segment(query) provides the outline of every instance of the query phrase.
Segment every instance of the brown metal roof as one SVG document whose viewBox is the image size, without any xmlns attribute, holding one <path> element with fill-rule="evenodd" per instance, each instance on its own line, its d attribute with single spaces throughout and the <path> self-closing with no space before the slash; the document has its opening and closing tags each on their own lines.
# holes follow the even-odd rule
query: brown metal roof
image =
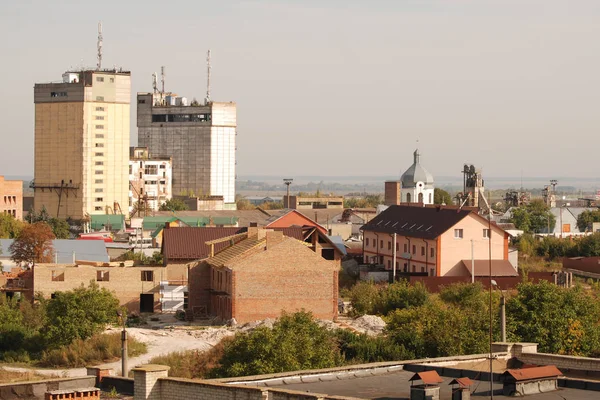
<svg viewBox="0 0 600 400">
<path fill-rule="evenodd" d="M 424 384 L 429 385 L 437 384 L 443 382 L 443 381 L 435 370 L 431 370 L 433 371 L 427 371 L 419 372 L 412 376 L 408 381 L 422 380 Z"/>
<path fill-rule="evenodd" d="M 362 226 L 362 230 L 367 231 L 388 233 L 390 234 L 394 233 L 404 236 L 409 236 L 415 238 L 434 239 L 444 233 L 470 214 L 473 211 L 463 209 L 461 210 L 438 207 L 422 207 L 403 205 L 393 205 L 389 207 L 366 224 Z"/>
<path fill-rule="evenodd" d="M 206 258 L 210 255 L 210 246 L 206 242 L 245 232 L 247 228 L 225 227 L 221 228 L 213 227 L 175 227 L 163 229 L 162 253 L 166 262 L 177 260 L 194 260 Z M 230 242 L 215 243 L 215 253 L 229 246 Z"/>
<path fill-rule="evenodd" d="M 492 277 L 513 276 L 519 276 L 517 271 L 508 260 L 492 260 Z M 475 272 L 475 276 L 489 276 L 489 260 L 474 260 Z M 471 260 L 462 260 L 462 264 L 466 269 L 468 274 L 471 275 Z"/>
<path fill-rule="evenodd" d="M 512 377 L 516 381 L 523 381 L 539 379 L 548 378 L 558 377 L 563 375 L 561 371 L 555 366 L 551 365 L 547 366 L 535 367 L 530 368 L 520 369 L 509 369 L 505 371 L 503 375 Z"/>
<path fill-rule="evenodd" d="M 467 377 L 460 377 L 462 378 L 457 378 L 452 380 L 449 384 L 450 385 L 458 384 L 461 387 L 469 387 L 475 383 L 469 378 Z"/>
<path fill-rule="evenodd" d="M 221 228 L 211 227 L 172 227 L 163 230 L 163 235 L 162 250 L 165 260 L 169 261 L 182 260 L 196 260 L 206 258 L 210 256 L 210 246 L 205 243 L 247 232 L 247 228 L 225 227 Z M 304 240 L 307 229 L 300 227 L 283 228 L 273 229 L 282 231 L 284 235 L 302 241 Z M 230 241 L 219 242 L 214 244 L 214 253 L 216 254 L 225 249 L 231 245 Z M 241 238 L 236 238 L 233 242 L 239 242 Z"/>
</svg>

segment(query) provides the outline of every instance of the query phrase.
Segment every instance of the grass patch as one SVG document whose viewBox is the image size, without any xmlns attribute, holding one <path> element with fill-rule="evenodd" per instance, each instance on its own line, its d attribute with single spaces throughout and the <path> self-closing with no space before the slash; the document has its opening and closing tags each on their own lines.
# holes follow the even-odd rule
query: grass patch
<svg viewBox="0 0 600 400">
<path fill-rule="evenodd" d="M 52 376 L 48 376 L 37 374 L 31 371 L 23 372 L 8 371 L 0 368 L 0 384 L 19 382 L 28 381 L 35 381 L 54 378 L 59 377 L 54 375 Z"/>
<path fill-rule="evenodd" d="M 166 355 L 154 357 L 149 362 L 149 364 L 155 364 L 166 365 L 170 367 L 169 376 L 190 379 L 208 377 L 209 371 L 219 365 L 219 360 L 223 357 L 225 343 L 232 340 L 231 338 L 225 338 L 209 350 L 204 352 L 194 350 L 179 352 L 174 352 Z"/>
<path fill-rule="evenodd" d="M 110 334 L 102 334 L 96 335 L 86 340 L 82 340 L 78 339 L 69 345 L 52 350 L 43 353 L 38 365 L 46 367 L 61 367 L 68 368 L 83 367 L 87 365 L 113 361 L 121 356 L 121 333 L 112 333 Z M 148 352 L 146 344 L 138 341 L 130 336 L 128 339 L 128 357 L 134 357 Z"/>
</svg>

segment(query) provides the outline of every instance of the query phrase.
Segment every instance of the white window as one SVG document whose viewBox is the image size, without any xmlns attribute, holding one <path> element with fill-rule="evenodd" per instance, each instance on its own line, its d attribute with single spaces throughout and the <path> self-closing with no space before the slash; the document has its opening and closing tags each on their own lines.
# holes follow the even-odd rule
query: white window
<svg viewBox="0 0 600 400">
<path fill-rule="evenodd" d="M 454 229 L 454 238 L 457 239 L 462 239 L 463 237 L 463 229 Z"/>
<path fill-rule="evenodd" d="M 486 239 L 490 237 L 490 233 L 489 229 L 483 229 L 483 238 L 487 238 Z"/>
<path fill-rule="evenodd" d="M 96 81 L 99 82 L 104 82 L 104 77 L 96 77 Z"/>
<path fill-rule="evenodd" d="M 104 156 L 104 153 L 102 152 L 97 152 L 96 151 L 95 156 L 100 157 Z"/>
<path fill-rule="evenodd" d="M 98 120 L 104 120 L 104 116 L 95 116 L 95 119 Z"/>
<path fill-rule="evenodd" d="M 95 128 L 98 129 L 104 129 L 104 125 L 95 125 Z"/>
<path fill-rule="evenodd" d="M 104 101 L 104 96 L 96 96 L 96 101 Z"/>
<path fill-rule="evenodd" d="M 96 107 L 95 110 L 98 111 L 105 111 L 104 107 Z"/>
</svg>

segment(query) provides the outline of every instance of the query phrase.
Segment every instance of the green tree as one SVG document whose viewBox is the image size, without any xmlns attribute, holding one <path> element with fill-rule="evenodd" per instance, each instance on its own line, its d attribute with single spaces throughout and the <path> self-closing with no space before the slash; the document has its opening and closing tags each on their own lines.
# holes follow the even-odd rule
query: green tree
<svg viewBox="0 0 600 400">
<path fill-rule="evenodd" d="M 434 188 L 434 204 L 443 204 L 450 205 L 454 204 L 452 198 L 448 192 L 442 189 L 438 188 Z"/>
<path fill-rule="evenodd" d="M 189 209 L 186 203 L 182 200 L 178 198 L 173 198 L 168 200 L 160 206 L 159 210 L 162 211 L 184 211 Z"/>
<path fill-rule="evenodd" d="M 507 303 L 507 329 L 510 340 L 539 343 L 539 352 L 560 354 L 579 355 L 586 355 L 597 354 L 600 350 L 600 304 L 596 293 L 587 292 L 579 286 L 568 289 L 559 287 L 548 282 L 543 281 L 537 284 L 527 282 L 519 285 L 516 296 L 511 297 Z"/>
<path fill-rule="evenodd" d="M 33 208 L 29 212 L 25 218 L 26 221 L 32 224 L 39 222 L 43 222 L 47 224 L 51 227 L 54 234 L 57 239 L 68 239 L 70 236 L 70 228 L 69 224 L 66 220 L 57 218 L 51 217 L 44 206 L 43 206 L 38 215 Z"/>
<path fill-rule="evenodd" d="M 47 322 L 43 332 L 51 348 L 69 344 L 76 339 L 86 339 L 103 330 L 107 324 L 118 322 L 119 301 L 112 292 L 100 287 L 92 281 L 86 289 L 83 285 L 73 290 L 55 293 L 55 297 L 48 301 L 46 308 Z"/>
<path fill-rule="evenodd" d="M 588 210 L 584 211 L 578 215 L 577 220 L 577 225 L 580 231 L 584 232 L 588 232 L 592 230 L 593 222 L 600 222 L 600 208 L 595 210 Z"/>
<path fill-rule="evenodd" d="M 395 310 L 422 306 L 429 299 L 429 293 L 423 284 L 419 282 L 411 286 L 407 281 L 400 281 L 387 286 L 380 291 L 380 295 L 377 300 L 377 304 L 375 308 L 376 313 L 386 315 Z"/>
<path fill-rule="evenodd" d="M 577 240 L 576 245 L 576 251 L 567 255 L 588 257 L 593 257 L 600 256 L 600 233 L 597 232 L 591 235 L 586 236 Z"/>
<path fill-rule="evenodd" d="M 12 215 L 5 213 L 0 213 L 0 238 L 15 238 L 19 233 L 22 228 L 23 224 L 22 222 L 16 219 Z"/>
<path fill-rule="evenodd" d="M 260 327 L 248 333 L 237 333 L 233 340 L 225 344 L 224 353 L 220 361 L 220 365 L 210 372 L 211 377 L 228 377 L 267 374 L 298 370 L 328 368 L 338 365 L 341 361 L 335 340 L 326 328 L 319 326 L 310 313 L 302 311 L 292 314 L 283 313 L 281 317 L 275 322 L 272 329 L 265 327 Z"/>
<path fill-rule="evenodd" d="M 70 236 L 69 225 L 66 220 L 57 218 L 50 218 L 47 222 L 51 227 L 54 234 L 57 239 L 68 239 Z"/>
<path fill-rule="evenodd" d="M 377 286 L 371 282 L 367 282 L 361 281 L 352 287 L 349 295 L 352 308 L 351 312 L 353 316 L 358 316 L 368 314 L 374 314 L 376 309 L 380 303 L 380 292 Z"/>
<path fill-rule="evenodd" d="M 556 222 L 556 218 L 550 211 L 548 206 L 541 200 L 534 200 L 529 203 L 513 209 L 512 212 L 511 222 L 515 224 L 516 228 L 524 231 L 527 233 L 538 233 L 546 231 L 549 227 L 551 232 L 553 230 Z"/>
<path fill-rule="evenodd" d="M 344 208 L 375 208 L 384 202 L 383 195 L 379 194 L 369 194 L 362 197 L 353 197 L 344 199 Z"/>
<path fill-rule="evenodd" d="M 9 248 L 12 254 L 11 259 L 18 263 L 24 262 L 27 263 L 37 263 L 52 262 L 54 251 L 52 244 L 52 240 L 56 238 L 49 225 L 44 222 L 38 222 L 25 225 L 13 242 Z"/>
</svg>

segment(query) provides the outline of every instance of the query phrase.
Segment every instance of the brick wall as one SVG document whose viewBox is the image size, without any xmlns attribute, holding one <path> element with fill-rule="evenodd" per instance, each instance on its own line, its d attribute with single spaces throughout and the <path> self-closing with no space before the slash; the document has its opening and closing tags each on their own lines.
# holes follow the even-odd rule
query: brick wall
<svg viewBox="0 0 600 400">
<path fill-rule="evenodd" d="M 580 258 L 563 258 L 563 268 L 567 268 L 590 273 L 600 274 L 600 257 L 582 257 Z"/>
<path fill-rule="evenodd" d="M 83 285 L 88 286 L 91 280 L 100 286 L 114 292 L 121 304 L 126 306 L 131 311 L 140 312 L 140 294 L 154 294 L 154 311 L 160 311 L 160 281 L 168 278 L 168 268 L 151 266 L 127 267 L 99 267 L 84 265 L 47 264 L 36 264 L 33 268 L 33 293 L 42 293 L 47 299 L 55 292 L 74 289 Z M 142 281 L 142 271 L 153 271 L 152 281 Z M 108 272 L 108 281 L 98 281 L 98 271 Z"/>
<path fill-rule="evenodd" d="M 0 213 L 7 213 L 14 216 L 17 220 L 22 220 L 23 214 L 23 181 L 17 180 L 5 180 L 4 176 L 0 176 Z"/>
<path fill-rule="evenodd" d="M 233 316 L 239 324 L 255 320 L 278 317 L 282 310 L 292 312 L 302 309 L 312 312 L 316 318 L 333 319 L 337 316 L 338 283 L 337 279 L 338 269 L 337 262 L 326 260 L 296 240 L 287 238 L 285 240 L 232 266 Z"/>
</svg>

